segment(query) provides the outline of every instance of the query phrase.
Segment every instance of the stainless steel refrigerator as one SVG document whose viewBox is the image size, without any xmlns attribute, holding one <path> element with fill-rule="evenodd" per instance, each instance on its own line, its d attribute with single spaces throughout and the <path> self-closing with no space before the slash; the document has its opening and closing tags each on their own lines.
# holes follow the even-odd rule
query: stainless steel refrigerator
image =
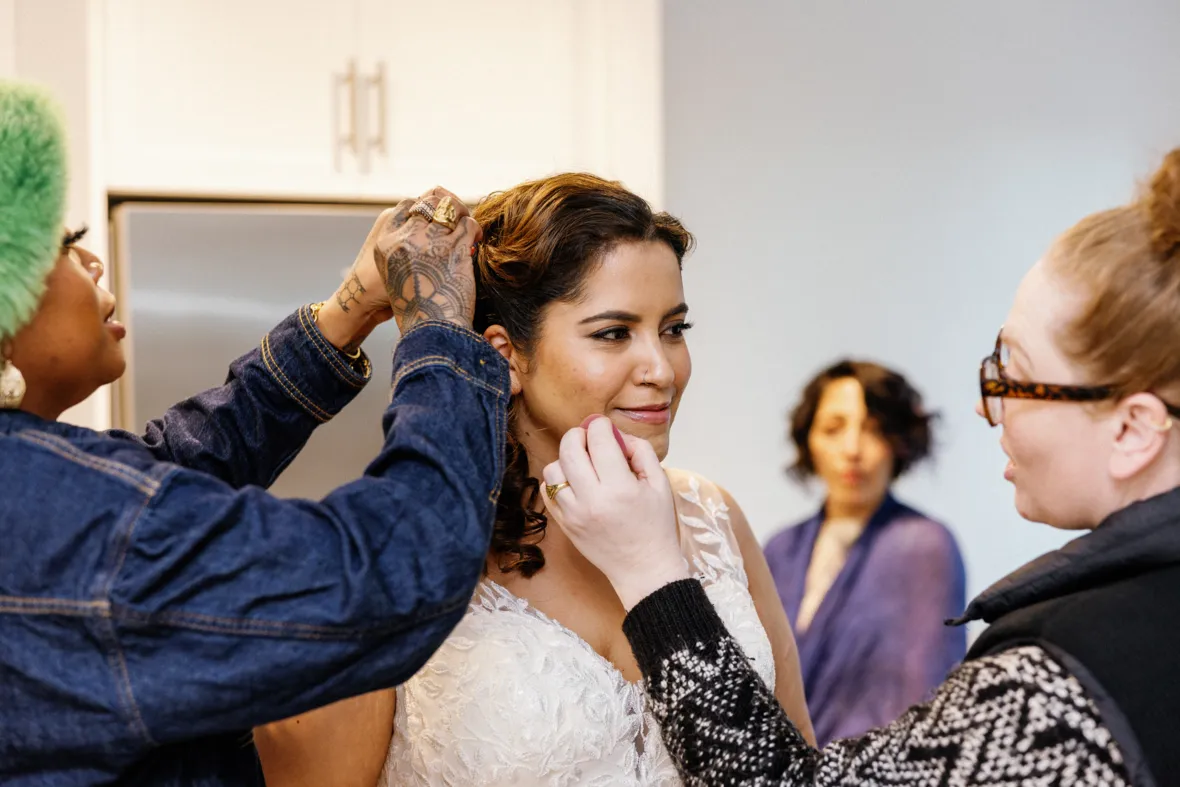
<svg viewBox="0 0 1180 787">
<path fill-rule="evenodd" d="M 224 382 L 229 362 L 257 345 L 264 334 L 298 306 L 330 297 L 357 253 L 380 209 L 376 206 L 329 206 L 228 203 L 124 202 L 111 211 L 112 285 L 119 298 L 120 318 L 127 323 L 128 372 L 114 390 L 113 425 L 136 432 L 178 400 Z M 306 447 L 272 487 L 276 495 L 315 498 L 360 475 L 382 444 L 381 417 L 390 395 L 391 351 L 398 334 L 392 321 L 378 329 L 364 345 L 373 362 L 373 380 L 341 414 L 318 429 Z"/>
</svg>

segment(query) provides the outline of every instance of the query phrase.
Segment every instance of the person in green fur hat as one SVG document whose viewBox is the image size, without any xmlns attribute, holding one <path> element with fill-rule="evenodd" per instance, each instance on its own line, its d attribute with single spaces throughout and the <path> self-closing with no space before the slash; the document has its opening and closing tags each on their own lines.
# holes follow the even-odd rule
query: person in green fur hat
<svg viewBox="0 0 1180 787">
<path fill-rule="evenodd" d="M 52 418 L 86 398 L 93 390 L 118 378 L 127 367 L 120 344 L 125 329 L 113 320 L 114 298 L 96 285 L 103 272 L 101 261 L 75 245 L 85 233 L 62 229 L 66 197 L 66 148 L 60 115 L 48 96 L 28 85 L 4 84 L 0 86 L 0 363 L 0 407 L 25 409 Z"/>
<path fill-rule="evenodd" d="M 103 265 L 63 223 L 66 188 L 65 144 L 60 113 L 46 94 L 28 84 L 0 83 L 0 569 L 0 784 L 262 785 L 264 779 L 249 735 L 254 727 L 404 682 L 426 662 L 463 615 L 484 566 L 500 481 L 509 394 L 506 361 L 470 328 L 475 297 L 471 253 L 480 228 L 453 194 L 437 189 L 382 213 L 336 294 L 295 311 L 231 366 L 225 384 L 176 405 L 139 435 L 118 431 L 100 433 L 58 421 L 62 412 L 121 375 L 125 366 L 114 297 L 99 286 Z M 371 366 L 358 345 L 377 324 L 393 317 L 399 322 L 392 400 L 383 417 L 385 445 L 364 476 L 316 502 L 281 500 L 264 491 L 322 424 L 347 404 L 368 381 Z"/>
</svg>

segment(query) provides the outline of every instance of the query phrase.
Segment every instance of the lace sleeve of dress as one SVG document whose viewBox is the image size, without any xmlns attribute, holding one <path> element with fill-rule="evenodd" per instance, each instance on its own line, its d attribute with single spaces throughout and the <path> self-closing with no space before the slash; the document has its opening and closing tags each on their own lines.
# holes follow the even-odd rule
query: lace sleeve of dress
<svg viewBox="0 0 1180 787">
<path fill-rule="evenodd" d="M 938 688 L 931 702 L 912 708 L 893 723 L 856 738 L 839 741 L 820 751 L 808 746 L 712 611 L 698 583 L 686 581 L 667 586 L 636 606 L 624 626 L 648 686 L 651 707 L 685 784 L 692 787 L 776 785 L 803 786 L 926 784 L 988 785 L 1097 784 L 1125 787 L 1129 781 L 1122 754 L 1081 684 L 1040 647 L 1021 647 L 963 664 Z"/>
<path fill-rule="evenodd" d="M 685 554 L 697 575 L 708 581 L 716 581 L 721 574 L 729 574 L 744 586 L 748 585 L 740 550 L 730 525 L 728 508 L 719 488 L 707 479 L 689 471 L 668 468 L 667 473 L 674 494 L 681 530 L 681 541 Z"/>
</svg>

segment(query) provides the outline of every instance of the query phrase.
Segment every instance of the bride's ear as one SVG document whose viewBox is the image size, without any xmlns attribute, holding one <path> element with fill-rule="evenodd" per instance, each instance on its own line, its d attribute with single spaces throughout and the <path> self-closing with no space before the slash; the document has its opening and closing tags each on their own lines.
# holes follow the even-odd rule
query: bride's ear
<svg viewBox="0 0 1180 787">
<path fill-rule="evenodd" d="M 520 365 L 521 357 L 514 347 L 504 327 L 497 324 L 488 327 L 484 332 L 484 338 L 508 361 L 510 375 L 511 395 L 517 395 L 522 391 Z"/>
</svg>

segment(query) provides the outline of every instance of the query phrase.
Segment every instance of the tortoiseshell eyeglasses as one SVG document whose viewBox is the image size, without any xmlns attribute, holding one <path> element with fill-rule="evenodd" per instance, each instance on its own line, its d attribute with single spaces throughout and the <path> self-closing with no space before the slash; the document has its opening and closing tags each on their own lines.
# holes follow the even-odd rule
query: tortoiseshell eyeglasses
<svg viewBox="0 0 1180 787">
<path fill-rule="evenodd" d="M 1113 397 L 1113 389 L 1108 386 L 1089 386 L 1041 383 L 1019 381 L 1008 378 L 1005 372 L 1007 361 L 1007 348 L 1000 333 L 997 337 L 994 352 L 983 359 L 980 368 L 980 390 L 983 410 L 990 425 L 994 427 L 1002 423 L 1004 410 L 1003 401 L 1006 397 L 1047 401 L 1092 402 L 1105 400 Z M 1180 409 L 1165 402 L 1165 406 L 1170 414 L 1180 419 Z"/>
</svg>

